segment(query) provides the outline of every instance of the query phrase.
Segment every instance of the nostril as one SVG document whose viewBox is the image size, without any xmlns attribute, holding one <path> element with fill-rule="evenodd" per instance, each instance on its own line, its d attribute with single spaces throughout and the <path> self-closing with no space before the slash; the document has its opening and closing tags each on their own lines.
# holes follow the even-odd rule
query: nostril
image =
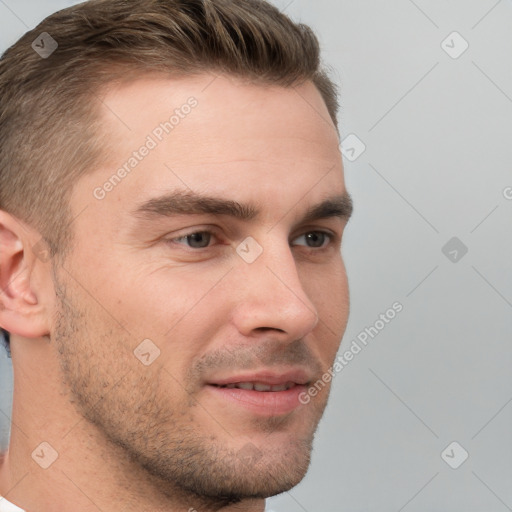
<svg viewBox="0 0 512 512">
<path fill-rule="evenodd" d="M 279 328 L 267 327 L 258 327 L 253 330 L 257 332 L 262 332 L 264 333 L 270 331 L 274 332 L 276 331 L 284 333 L 287 332 L 284 330 Z"/>
</svg>

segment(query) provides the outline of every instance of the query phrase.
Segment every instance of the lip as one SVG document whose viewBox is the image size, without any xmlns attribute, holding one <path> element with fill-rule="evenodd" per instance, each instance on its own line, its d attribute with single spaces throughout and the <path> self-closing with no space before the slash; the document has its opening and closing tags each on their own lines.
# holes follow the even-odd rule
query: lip
<svg viewBox="0 0 512 512">
<path fill-rule="evenodd" d="M 229 384 L 235 384 L 241 382 L 257 382 L 274 386 L 283 384 L 290 382 L 303 386 L 309 383 L 312 379 L 311 375 L 305 369 L 291 369 L 279 372 L 277 371 L 266 371 L 268 370 L 250 373 L 242 373 L 223 377 L 219 377 L 208 381 L 207 384 L 211 385 L 222 386 Z"/>
<path fill-rule="evenodd" d="M 307 372 L 301 368 L 280 372 L 261 371 L 254 373 L 239 374 L 219 378 L 206 383 L 205 387 L 208 392 L 221 401 L 228 403 L 260 417 L 271 417 L 289 414 L 303 405 L 298 398 L 307 388 L 307 384 L 312 380 Z M 294 386 L 289 389 L 281 391 L 260 391 L 221 387 L 230 384 L 235 384 L 242 382 L 255 382 L 275 386 L 293 382 Z"/>
</svg>

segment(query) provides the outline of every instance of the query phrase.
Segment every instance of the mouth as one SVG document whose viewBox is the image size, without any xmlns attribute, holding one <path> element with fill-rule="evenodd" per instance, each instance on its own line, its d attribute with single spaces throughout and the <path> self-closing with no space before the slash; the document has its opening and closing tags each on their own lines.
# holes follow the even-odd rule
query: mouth
<svg viewBox="0 0 512 512">
<path fill-rule="evenodd" d="M 302 405 L 299 399 L 300 394 L 306 390 L 312 379 L 306 371 L 300 370 L 293 370 L 279 373 L 261 372 L 255 374 L 231 376 L 214 380 L 206 383 L 206 388 L 217 399 L 229 404 L 243 411 L 256 415 L 266 417 L 279 416 L 292 413 Z"/>
<path fill-rule="evenodd" d="M 261 382 L 246 382 L 230 383 L 225 385 L 221 385 L 211 384 L 221 388 L 231 389 L 235 389 L 254 390 L 260 392 L 277 392 L 286 391 L 298 385 L 294 382 L 289 381 L 282 384 L 272 385 Z"/>
</svg>

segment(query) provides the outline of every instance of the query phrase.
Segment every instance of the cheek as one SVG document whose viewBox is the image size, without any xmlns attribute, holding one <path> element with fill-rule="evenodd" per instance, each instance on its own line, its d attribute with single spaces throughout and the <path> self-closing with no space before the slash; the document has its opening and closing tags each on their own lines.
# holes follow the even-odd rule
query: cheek
<svg viewBox="0 0 512 512">
<path fill-rule="evenodd" d="M 156 271 L 149 268 L 147 272 L 139 272 L 136 276 L 132 271 L 130 280 L 123 278 L 122 274 L 112 277 L 112 286 L 104 297 L 105 304 L 110 304 L 115 312 L 115 317 L 128 331 L 141 340 L 147 338 L 167 344 L 185 329 L 189 340 L 193 339 L 192 332 L 200 329 L 201 325 L 216 318 L 215 310 L 219 303 L 216 284 L 222 276 L 215 271 L 207 272 L 192 272 L 177 268 L 160 268 Z"/>
<path fill-rule="evenodd" d="M 349 295 L 348 282 L 345 267 L 341 259 L 334 264 L 321 269 L 313 270 L 309 269 L 304 271 L 303 286 L 310 299 L 317 309 L 320 320 L 326 324 L 333 335 L 341 337 L 345 330 L 347 324 L 349 311 Z"/>
<path fill-rule="evenodd" d="M 315 330 L 315 336 L 316 350 L 326 369 L 332 365 L 338 351 L 347 326 L 349 313 L 349 294 L 347 278 L 343 262 L 339 261 L 335 266 L 331 266 L 328 272 L 313 279 L 310 272 L 308 277 L 310 298 L 315 305 L 319 316 L 319 322 Z"/>
</svg>

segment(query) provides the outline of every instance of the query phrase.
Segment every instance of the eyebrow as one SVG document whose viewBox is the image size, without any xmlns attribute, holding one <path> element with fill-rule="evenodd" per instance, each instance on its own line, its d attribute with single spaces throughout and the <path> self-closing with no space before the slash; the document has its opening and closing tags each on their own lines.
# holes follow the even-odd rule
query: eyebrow
<svg viewBox="0 0 512 512">
<path fill-rule="evenodd" d="M 131 214 L 142 220 L 151 220 L 161 217 L 170 217 L 177 215 L 207 214 L 218 216 L 225 215 L 240 220 L 247 221 L 254 220 L 259 216 L 260 212 L 254 204 L 249 203 L 243 204 L 236 201 L 222 198 L 207 196 L 192 192 L 182 192 L 178 191 L 152 198 L 141 204 Z M 302 217 L 301 222 L 305 223 L 328 218 L 338 218 L 348 221 L 353 213 L 353 202 L 349 193 L 345 191 L 342 195 L 332 196 L 315 205 L 311 206 Z"/>
</svg>

